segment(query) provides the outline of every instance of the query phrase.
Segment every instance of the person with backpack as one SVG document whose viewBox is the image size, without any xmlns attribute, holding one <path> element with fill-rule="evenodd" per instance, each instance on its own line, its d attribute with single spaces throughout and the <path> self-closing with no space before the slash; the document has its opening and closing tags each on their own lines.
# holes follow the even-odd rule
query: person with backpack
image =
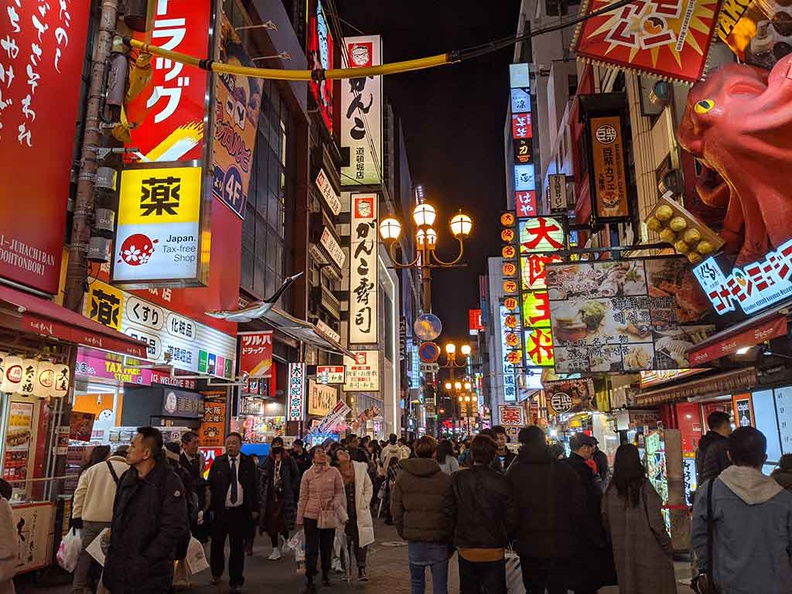
<svg viewBox="0 0 792 594">
<path fill-rule="evenodd" d="M 189 545 L 190 535 L 185 489 L 181 480 L 164 459 L 162 434 L 155 427 L 140 427 L 127 453 L 126 461 L 131 467 L 121 476 L 114 500 L 110 539 L 102 580 L 105 587 L 113 594 L 167 594 L 172 586 L 175 559 L 185 557 Z"/>
<path fill-rule="evenodd" d="M 117 451 L 109 457 L 109 448 L 106 448 L 106 459 L 89 467 L 81 474 L 73 496 L 72 509 L 72 526 L 81 530 L 82 548 L 73 575 L 72 590 L 74 594 L 88 594 L 94 591 L 94 584 L 101 572 L 100 566 L 86 550 L 93 540 L 106 528 L 110 527 L 113 517 L 113 504 L 120 478 L 129 468 L 124 455 Z M 92 579 L 92 575 L 96 575 L 96 579 Z"/>
</svg>

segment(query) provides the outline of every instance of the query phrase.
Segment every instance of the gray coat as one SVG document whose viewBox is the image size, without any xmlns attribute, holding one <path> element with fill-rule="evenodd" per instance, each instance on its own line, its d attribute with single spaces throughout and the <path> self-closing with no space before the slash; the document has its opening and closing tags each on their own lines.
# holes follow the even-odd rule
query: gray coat
<svg viewBox="0 0 792 594">
<path fill-rule="evenodd" d="M 614 483 L 610 484 L 603 497 L 602 505 L 603 523 L 611 538 L 618 579 L 620 594 L 677 594 L 676 581 L 672 557 L 673 549 L 661 511 L 662 501 L 650 483 L 645 480 L 642 485 L 640 499 L 635 507 L 620 497 Z"/>
</svg>

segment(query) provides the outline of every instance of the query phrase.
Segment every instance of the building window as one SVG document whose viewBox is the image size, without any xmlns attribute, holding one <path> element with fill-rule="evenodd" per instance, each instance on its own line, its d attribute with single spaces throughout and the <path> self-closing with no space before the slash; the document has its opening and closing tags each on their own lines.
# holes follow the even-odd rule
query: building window
<svg viewBox="0 0 792 594">
<path fill-rule="evenodd" d="M 291 237 L 290 236 L 291 222 L 289 213 L 294 212 L 294 193 L 286 173 L 289 166 L 288 143 L 290 120 L 286 105 L 282 101 L 276 85 L 269 81 L 265 81 L 257 133 L 255 152 L 243 230 L 241 287 L 259 299 L 272 294 L 280 285 L 289 270 Z"/>
</svg>

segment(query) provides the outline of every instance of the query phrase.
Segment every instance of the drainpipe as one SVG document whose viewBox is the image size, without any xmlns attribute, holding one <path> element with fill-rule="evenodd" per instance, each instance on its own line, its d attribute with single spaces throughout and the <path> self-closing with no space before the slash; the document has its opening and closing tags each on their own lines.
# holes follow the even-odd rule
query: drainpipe
<svg viewBox="0 0 792 594">
<path fill-rule="evenodd" d="M 67 308 L 77 312 L 81 310 L 88 270 L 87 253 L 94 211 L 94 190 L 95 176 L 98 166 L 98 150 L 101 145 L 102 134 L 100 115 L 104 90 L 105 73 L 109 60 L 117 20 L 119 0 L 102 0 L 99 33 L 91 67 L 91 73 L 78 183 L 73 220 L 68 266 L 66 275 L 64 304 Z"/>
</svg>

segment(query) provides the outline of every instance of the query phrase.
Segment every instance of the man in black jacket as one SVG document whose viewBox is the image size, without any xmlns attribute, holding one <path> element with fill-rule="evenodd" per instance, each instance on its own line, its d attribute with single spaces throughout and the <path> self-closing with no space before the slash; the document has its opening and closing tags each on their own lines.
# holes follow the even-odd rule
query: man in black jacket
<svg viewBox="0 0 792 594">
<path fill-rule="evenodd" d="M 699 442 L 696 454 L 697 485 L 701 486 L 707 481 L 718 477 L 723 470 L 731 465 L 727 452 L 728 437 L 733 431 L 729 415 L 721 411 L 715 411 L 708 416 L 707 423 L 710 430 Z"/>
<path fill-rule="evenodd" d="M 164 460 L 162 435 L 156 428 L 143 427 L 138 430 L 125 458 L 131 467 L 121 477 L 115 498 L 110 543 L 104 568 L 103 583 L 112 594 L 168 594 L 172 584 L 175 558 L 186 553 L 190 535 L 185 492 L 182 481 Z"/>
<path fill-rule="evenodd" d="M 552 594 L 566 594 L 572 564 L 572 557 L 584 507 L 584 492 L 579 478 L 568 464 L 561 463 L 553 459 L 547 446 L 544 432 L 538 426 L 529 426 L 520 431 L 519 440 L 522 445 L 516 460 L 507 473 L 511 486 L 518 517 L 516 536 L 516 549 L 520 557 L 523 579 L 527 594 L 544 594 L 545 590 Z"/>
<path fill-rule="evenodd" d="M 225 568 L 225 542 L 227 537 L 230 545 L 230 551 L 228 567 L 230 589 L 232 594 L 239 592 L 244 583 L 245 539 L 254 520 L 258 519 L 259 491 L 256 466 L 252 458 L 241 453 L 242 438 L 239 433 L 233 432 L 226 437 L 226 453 L 216 458 L 211 468 L 208 479 L 210 493 L 209 502 L 213 517 L 211 532 L 211 546 L 210 563 L 214 584 L 219 583 Z"/>
<path fill-rule="evenodd" d="M 497 459 L 504 473 L 508 470 L 515 461 L 518 456 L 508 448 L 509 438 L 504 427 L 500 425 L 495 425 L 492 429 L 497 448 Z"/>
<path fill-rule="evenodd" d="M 505 550 L 514 531 L 516 520 L 511 484 L 505 476 L 490 467 L 497 454 L 497 444 L 487 435 L 476 435 L 471 446 L 473 464 L 471 468 L 462 469 L 453 475 L 450 489 L 446 498 L 446 512 L 454 527 L 454 545 L 458 548 L 461 594 L 478 594 L 483 591 L 489 594 L 506 594 L 505 567 Z"/>
</svg>

